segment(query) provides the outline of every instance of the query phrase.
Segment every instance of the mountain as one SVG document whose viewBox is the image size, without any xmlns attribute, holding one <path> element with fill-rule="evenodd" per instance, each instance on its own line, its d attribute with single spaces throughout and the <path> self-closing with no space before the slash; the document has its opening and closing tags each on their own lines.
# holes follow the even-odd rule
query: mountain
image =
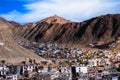
<svg viewBox="0 0 120 80">
<path fill-rule="evenodd" d="M 13 32 L 14 26 L 10 23 L 4 19 L 2 18 L 0 18 L 0 61 L 5 60 L 6 63 L 11 64 L 18 64 L 22 62 L 23 61 L 24 61 L 28 62 L 30 58 L 31 59 L 35 60 L 34 59 L 37 61 L 35 62 L 39 62 L 43 60 L 44 60 L 44 59 L 40 57 L 36 54 L 31 51 L 26 50 L 26 49 L 21 46 L 19 46 L 16 42 L 13 37 L 14 36 Z"/>
<path fill-rule="evenodd" d="M 0 17 L 0 30 L 8 30 L 8 33 L 9 31 L 12 35 L 13 26 L 4 19 L 5 18 Z"/>
<path fill-rule="evenodd" d="M 110 48 L 111 45 L 117 42 L 117 38 L 119 38 L 120 34 L 120 14 L 106 14 L 108 15 L 103 15 L 98 17 L 92 18 L 88 20 L 81 22 L 74 22 L 61 18 L 63 17 L 56 16 L 52 16 L 42 20 L 36 23 L 27 24 L 22 26 L 23 27 L 17 28 L 19 31 L 19 35 L 26 39 L 31 41 L 42 42 L 55 42 L 65 44 L 69 44 L 73 46 L 73 45 L 79 47 L 94 47 L 102 49 Z M 112 47 L 114 47 L 113 45 Z"/>
<path fill-rule="evenodd" d="M 72 22 L 72 21 L 64 19 L 64 18 L 57 15 L 53 15 L 55 16 L 51 16 L 40 21 L 38 23 L 42 22 L 46 22 L 50 24 L 53 23 L 51 24 L 56 23 L 63 24 L 67 23 Z"/>
</svg>

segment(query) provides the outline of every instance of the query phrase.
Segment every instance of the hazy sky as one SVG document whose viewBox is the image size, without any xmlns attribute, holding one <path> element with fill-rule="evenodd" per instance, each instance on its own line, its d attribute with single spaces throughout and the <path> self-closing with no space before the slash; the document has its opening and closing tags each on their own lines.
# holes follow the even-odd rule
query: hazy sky
<svg viewBox="0 0 120 80">
<path fill-rule="evenodd" d="M 98 16 L 108 14 L 116 14 L 120 13 L 120 0 L 0 0 L 0 16 L 3 17 L 8 20 L 12 20 L 20 23 L 35 22 L 44 18 L 49 17 L 47 16 L 52 16 L 56 14 L 56 15 L 61 16 L 67 19 L 74 21 L 80 22 L 87 19 Z"/>
</svg>

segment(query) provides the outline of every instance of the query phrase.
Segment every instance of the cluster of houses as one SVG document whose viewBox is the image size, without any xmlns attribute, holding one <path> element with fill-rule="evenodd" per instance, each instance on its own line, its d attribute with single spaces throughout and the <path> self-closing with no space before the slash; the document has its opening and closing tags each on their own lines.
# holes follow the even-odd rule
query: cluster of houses
<svg viewBox="0 0 120 80">
<path fill-rule="evenodd" d="M 83 49 L 73 48 L 69 48 L 63 45 L 62 46 L 58 46 L 58 44 L 47 43 L 43 44 L 44 43 L 38 44 L 34 43 L 35 45 L 30 47 L 29 49 L 32 51 L 33 51 L 42 57 L 46 58 L 44 59 L 52 60 L 52 61 L 56 66 L 56 68 L 52 70 L 54 71 L 44 70 L 39 70 L 36 72 L 40 73 L 35 75 L 39 75 L 38 80 L 43 78 L 47 78 L 42 80 L 119 80 L 120 78 L 120 52 L 116 52 L 113 50 L 109 51 L 103 50 L 95 50 Z"/>
<path fill-rule="evenodd" d="M 58 45 L 56 44 L 47 43 L 45 44 L 40 44 L 39 46 L 35 47 L 31 47 L 32 50 L 35 50 L 36 53 L 45 58 L 53 61 L 59 68 L 60 75 L 58 76 L 62 76 L 61 79 L 63 78 L 63 80 L 90 80 L 88 79 L 96 80 L 101 79 L 101 80 L 105 79 L 109 79 L 111 80 L 115 78 L 119 78 L 120 66 L 120 52 L 116 52 L 113 50 L 109 51 L 101 50 L 90 50 L 74 48 L 70 48 L 63 46 L 65 47 L 58 47 Z M 62 77 L 65 76 L 64 78 Z M 57 79 L 59 80 L 58 77 Z M 76 74 L 75 72 L 76 70 Z M 110 74 L 107 74 L 108 73 Z"/>
<path fill-rule="evenodd" d="M 0 68 L 0 80 L 52 80 L 57 77 L 58 77 L 59 73 L 58 74 L 57 66 L 52 64 L 48 64 L 48 62 L 46 61 L 41 61 L 41 63 L 35 63 L 34 60 L 30 60 L 30 62 L 26 64 L 26 63 L 24 60 L 21 64 L 15 65 L 5 64 L 4 61 L 1 61 Z"/>
</svg>

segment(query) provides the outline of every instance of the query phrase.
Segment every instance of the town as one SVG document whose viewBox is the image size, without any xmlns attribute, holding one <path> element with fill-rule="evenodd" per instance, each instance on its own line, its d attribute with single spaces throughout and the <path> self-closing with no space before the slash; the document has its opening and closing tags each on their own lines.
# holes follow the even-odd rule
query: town
<svg viewBox="0 0 120 80">
<path fill-rule="evenodd" d="M 0 80 L 120 80 L 120 7 L 119 9 L 120 4 L 120 0 L 0 0 Z"/>
<path fill-rule="evenodd" d="M 97 50 L 83 49 L 73 48 L 69 48 L 64 45 L 60 46 L 57 45 L 59 44 L 45 43 L 46 44 L 41 43 L 38 45 L 39 44 L 30 47 L 29 49 L 47 60 L 50 60 L 54 63 L 50 64 L 46 61 L 41 61 L 41 63 L 36 63 L 36 61 L 34 60 L 29 59 L 29 63 L 27 63 L 24 61 L 19 64 L 14 65 L 6 64 L 4 60 L 1 60 L 0 67 L 0 80 L 22 80 L 119 80 L 120 78 L 120 52 L 117 52 L 113 50 L 108 51 L 106 50 Z"/>
</svg>

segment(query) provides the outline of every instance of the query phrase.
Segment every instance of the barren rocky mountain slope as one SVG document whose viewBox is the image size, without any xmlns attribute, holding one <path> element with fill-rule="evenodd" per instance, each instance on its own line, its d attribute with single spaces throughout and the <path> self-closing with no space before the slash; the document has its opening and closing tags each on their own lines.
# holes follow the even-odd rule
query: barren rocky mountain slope
<svg viewBox="0 0 120 80">
<path fill-rule="evenodd" d="M 42 42 L 54 42 L 68 44 L 74 44 L 76 46 L 83 46 L 88 47 L 88 45 L 93 45 L 98 48 L 108 48 L 110 44 L 111 46 L 113 42 L 114 44 L 114 40 L 118 40 L 116 39 L 119 38 L 120 34 L 120 14 L 107 14 L 109 15 L 105 15 L 97 17 L 81 22 L 72 22 L 68 20 L 63 19 L 62 17 L 56 16 L 52 16 L 42 20 L 36 23 L 32 23 L 26 24 L 21 27 L 17 28 L 17 31 L 19 31 L 19 35 L 26 39 L 31 41 Z"/>
<path fill-rule="evenodd" d="M 29 51 L 22 47 L 17 44 L 13 38 L 13 32 L 12 34 L 14 26 L 9 23 L 9 22 L 2 18 L 0 18 L 0 60 L 4 60 L 7 62 L 5 63 L 16 64 L 21 63 L 23 61 L 29 61 L 29 59 L 34 59 L 38 62 L 40 62 L 41 60 L 45 60 L 34 53 Z"/>
</svg>

